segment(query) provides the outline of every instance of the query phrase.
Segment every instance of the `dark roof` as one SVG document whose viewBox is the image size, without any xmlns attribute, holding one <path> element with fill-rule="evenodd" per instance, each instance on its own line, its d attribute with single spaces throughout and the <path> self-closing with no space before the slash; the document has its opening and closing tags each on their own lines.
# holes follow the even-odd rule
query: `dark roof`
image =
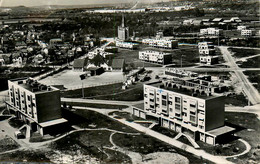
<svg viewBox="0 0 260 164">
<path fill-rule="evenodd" d="M 111 65 L 113 69 L 120 69 L 124 67 L 125 61 L 124 59 L 113 59 L 112 64 L 113 65 Z"/>
<path fill-rule="evenodd" d="M 87 64 L 87 60 L 85 59 L 75 59 L 73 65 L 74 68 L 85 68 L 83 67 Z"/>
<path fill-rule="evenodd" d="M 141 104 L 137 104 L 133 105 L 133 107 L 139 109 L 144 110 L 144 103 L 139 103 Z"/>
</svg>

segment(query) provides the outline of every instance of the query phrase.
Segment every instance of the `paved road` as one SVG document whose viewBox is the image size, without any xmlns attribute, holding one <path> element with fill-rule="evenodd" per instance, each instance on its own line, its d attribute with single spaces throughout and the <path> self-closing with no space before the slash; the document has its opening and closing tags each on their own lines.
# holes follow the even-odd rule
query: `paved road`
<svg viewBox="0 0 260 164">
<path fill-rule="evenodd" d="M 229 62 L 230 67 L 234 69 L 233 70 L 238 78 L 242 85 L 243 91 L 247 96 L 250 102 L 255 105 L 256 104 L 260 103 L 260 96 L 258 92 L 255 87 L 251 84 L 247 78 L 239 68 L 236 63 L 231 54 L 228 50 L 228 47 L 223 46 L 219 46 L 219 48 L 221 51 L 225 60 Z"/>
</svg>

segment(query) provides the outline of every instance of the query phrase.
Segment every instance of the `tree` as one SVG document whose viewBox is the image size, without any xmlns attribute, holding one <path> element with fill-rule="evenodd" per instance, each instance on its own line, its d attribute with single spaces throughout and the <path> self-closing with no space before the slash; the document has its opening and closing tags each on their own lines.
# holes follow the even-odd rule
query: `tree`
<svg viewBox="0 0 260 164">
<path fill-rule="evenodd" d="M 99 54 L 97 54 L 94 58 L 89 61 L 94 64 L 96 66 L 100 67 L 100 65 L 105 63 L 103 56 L 102 56 Z"/>
</svg>

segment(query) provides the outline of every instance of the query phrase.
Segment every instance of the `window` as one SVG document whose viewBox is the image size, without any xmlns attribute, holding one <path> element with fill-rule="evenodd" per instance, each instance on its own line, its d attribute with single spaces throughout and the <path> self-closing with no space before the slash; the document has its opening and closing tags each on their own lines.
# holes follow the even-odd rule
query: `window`
<svg viewBox="0 0 260 164">
<path fill-rule="evenodd" d="M 184 103 L 187 103 L 187 100 L 184 100 Z"/>
<path fill-rule="evenodd" d="M 27 98 L 29 102 L 30 100 L 30 96 L 28 94 Z"/>
<path fill-rule="evenodd" d="M 195 116 L 190 115 L 192 116 L 190 116 L 190 121 L 193 122 L 195 122 Z"/>
<path fill-rule="evenodd" d="M 154 108 L 154 105 L 150 105 L 150 108 Z"/>
<path fill-rule="evenodd" d="M 154 94 L 153 93 L 149 93 L 149 95 L 154 96 Z"/>
<path fill-rule="evenodd" d="M 187 108 L 182 108 L 185 110 L 187 110 Z"/>
<path fill-rule="evenodd" d="M 186 112 L 182 112 L 183 117 L 184 116 L 187 116 L 187 113 Z"/>
<path fill-rule="evenodd" d="M 144 97 L 147 98 L 147 94 L 144 94 Z"/>
<path fill-rule="evenodd" d="M 169 108 L 170 112 L 173 112 L 173 109 L 171 108 Z"/>
<path fill-rule="evenodd" d="M 162 100 L 162 105 L 164 106 L 168 105 L 167 104 L 165 100 Z"/>
<path fill-rule="evenodd" d="M 180 110 L 180 105 L 179 104 L 175 104 L 175 108 L 176 110 Z"/>
<path fill-rule="evenodd" d="M 35 103 L 32 103 L 32 106 L 35 107 Z"/>
<path fill-rule="evenodd" d="M 205 127 L 200 125 L 199 124 L 199 128 L 202 129 Z"/>
<path fill-rule="evenodd" d="M 196 108 L 196 105 L 194 104 L 190 104 L 191 109 L 192 108 Z"/>
<path fill-rule="evenodd" d="M 176 117 L 180 117 L 180 114 L 176 113 L 175 114 Z"/>
<path fill-rule="evenodd" d="M 168 101 L 169 105 L 172 105 L 172 101 Z"/>
<path fill-rule="evenodd" d="M 197 113 L 190 111 L 191 116 L 192 115 L 195 115 Z"/>
<path fill-rule="evenodd" d="M 166 99 L 168 97 L 166 95 L 162 95 L 162 99 Z"/>
<path fill-rule="evenodd" d="M 175 102 L 180 103 L 180 98 L 179 97 L 175 97 Z"/>
</svg>

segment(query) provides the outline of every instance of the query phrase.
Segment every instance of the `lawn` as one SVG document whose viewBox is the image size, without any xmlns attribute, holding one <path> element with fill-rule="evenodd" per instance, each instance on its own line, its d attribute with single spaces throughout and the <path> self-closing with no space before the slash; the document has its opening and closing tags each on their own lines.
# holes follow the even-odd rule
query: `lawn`
<svg viewBox="0 0 260 164">
<path fill-rule="evenodd" d="M 0 152 L 4 152 L 9 150 L 13 150 L 14 149 L 19 148 L 19 144 L 11 138 L 10 137 L 6 137 L 1 139 L 0 140 Z M 0 156 L 0 160 L 1 162 L 1 158 Z"/>
<path fill-rule="evenodd" d="M 250 152 L 247 154 L 236 159 L 232 159 L 233 162 L 236 163 L 244 163 L 245 159 L 247 161 L 253 160 L 251 163 L 254 161 L 257 163 L 259 163 L 260 159 L 260 155 L 259 151 L 260 147 L 260 136 L 259 138 L 260 130 L 260 122 L 258 118 L 257 119 L 257 115 L 248 113 L 240 113 L 226 112 L 225 114 L 226 122 L 232 123 L 233 124 L 238 125 L 245 128 L 245 129 L 240 131 L 236 133 L 238 137 L 240 137 L 245 140 L 250 144 L 252 148 Z"/>
<path fill-rule="evenodd" d="M 260 68 L 260 63 L 259 65 L 260 61 L 260 56 L 256 56 L 258 57 L 255 57 L 247 59 L 247 61 L 243 62 L 238 62 L 239 66 L 239 67 L 244 68 Z"/>
<path fill-rule="evenodd" d="M 174 147 L 166 143 L 160 141 L 152 137 L 148 136 L 144 134 L 138 135 L 130 135 L 122 134 L 116 133 L 118 134 L 113 135 L 113 140 L 116 145 L 125 149 L 143 154 L 145 155 L 150 153 L 159 152 L 172 152 L 183 155 L 184 156 L 189 159 L 190 163 L 201 163 L 205 162 L 207 163 L 211 163 L 211 162 L 200 159 L 191 154 L 184 151 L 179 148 Z"/>
<path fill-rule="evenodd" d="M 122 105 L 102 104 L 87 103 L 75 102 L 62 102 L 63 106 L 64 104 L 68 106 L 69 105 L 75 106 L 88 107 L 94 108 L 109 109 L 123 109 L 128 107 L 129 106 Z"/>
<path fill-rule="evenodd" d="M 111 150 L 104 148 L 107 147 L 111 147 L 112 145 L 109 140 L 109 138 L 111 134 L 111 132 L 102 130 L 98 131 L 86 131 L 76 132 L 65 137 L 59 140 L 52 143 L 51 143 L 49 147 L 53 150 L 57 150 L 72 156 L 77 154 L 74 153 L 80 154 L 77 152 L 80 152 L 82 159 L 81 160 L 82 164 L 84 160 L 84 155 L 89 155 L 93 158 L 95 158 L 102 161 L 106 163 L 112 162 L 112 163 L 116 161 L 116 163 L 131 163 L 129 157 L 121 153 Z M 107 155 L 108 153 L 109 157 Z"/>
<path fill-rule="evenodd" d="M 248 105 L 248 101 L 245 96 L 241 93 L 242 94 L 237 94 L 233 93 L 235 94 L 230 94 L 225 97 L 225 103 L 226 105 L 241 106 L 246 106 Z"/>
<path fill-rule="evenodd" d="M 160 125 L 156 125 L 151 129 L 162 134 L 166 135 L 166 136 L 174 138 L 178 133 L 174 131 L 167 128 L 161 127 Z"/>
<path fill-rule="evenodd" d="M 247 57 L 255 55 L 260 54 L 260 50 L 252 49 L 235 48 L 228 48 L 228 50 L 233 52 L 234 53 L 233 56 L 237 57 L 235 58 L 240 58 Z"/>
<path fill-rule="evenodd" d="M 49 163 L 51 163 L 50 162 L 49 158 L 46 157 L 46 153 L 52 153 L 50 152 L 49 152 L 41 150 L 20 150 L 18 151 L 17 151 L 0 155 L 0 162 L 3 161 L 3 163 L 11 161 L 10 162 L 24 163 L 31 162 Z"/>
<path fill-rule="evenodd" d="M 93 128 L 93 126 L 96 128 L 107 128 L 120 131 L 129 132 L 129 133 L 133 132 L 137 132 L 137 131 L 112 119 L 106 116 L 94 111 L 77 109 L 73 112 L 70 111 L 66 109 L 62 109 L 63 117 L 68 120 L 71 125 L 77 125 L 82 128 Z"/>
<path fill-rule="evenodd" d="M 115 111 L 111 112 L 109 112 L 108 115 L 115 115 L 121 117 L 119 118 L 124 118 L 128 121 L 141 120 L 141 118 L 135 116 L 127 112 Z"/>
<path fill-rule="evenodd" d="M 141 83 L 137 83 L 139 84 L 132 85 L 126 90 L 122 90 L 122 83 L 115 83 L 117 84 L 112 84 L 108 85 L 93 87 L 85 88 L 84 91 L 84 97 L 87 98 L 93 98 L 101 100 L 109 100 L 128 101 L 135 101 L 142 100 L 143 98 L 143 84 Z M 77 90 L 73 90 L 65 91 L 61 92 L 62 97 L 75 98 L 81 98 L 82 96 L 82 89 L 75 89 Z"/>
<path fill-rule="evenodd" d="M 260 71 L 245 71 L 243 72 L 247 77 L 248 75 L 248 79 L 252 84 L 253 82 L 253 86 L 258 90 L 259 93 L 260 91 Z"/>
</svg>

